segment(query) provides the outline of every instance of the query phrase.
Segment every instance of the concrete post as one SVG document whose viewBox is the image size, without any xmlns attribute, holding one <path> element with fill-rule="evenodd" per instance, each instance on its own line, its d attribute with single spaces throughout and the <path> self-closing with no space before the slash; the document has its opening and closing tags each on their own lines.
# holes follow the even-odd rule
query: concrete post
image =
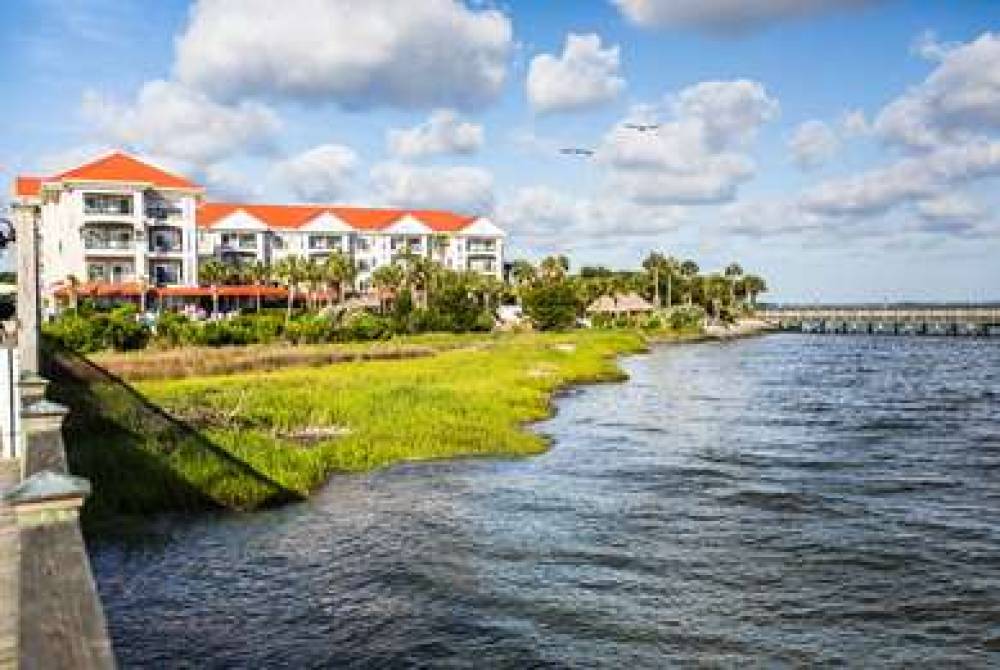
<svg viewBox="0 0 1000 670">
<path fill-rule="evenodd" d="M 17 254 L 17 306 L 18 344 L 21 371 L 39 373 L 39 334 L 40 320 L 38 219 L 35 206 L 18 205 L 14 207 Z"/>
</svg>

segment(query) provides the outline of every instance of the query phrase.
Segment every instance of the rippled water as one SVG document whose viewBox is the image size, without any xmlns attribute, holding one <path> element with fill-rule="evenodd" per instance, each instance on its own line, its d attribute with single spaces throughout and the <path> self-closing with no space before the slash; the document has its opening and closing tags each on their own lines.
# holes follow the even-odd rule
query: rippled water
<svg viewBox="0 0 1000 670">
<path fill-rule="evenodd" d="M 554 449 L 539 458 L 411 465 L 362 476 L 337 477 L 316 499 L 269 513 L 160 520 L 144 537 L 96 543 L 92 553 L 116 648 L 124 667 L 656 667 L 686 665 L 983 667 L 1000 663 L 1000 340 L 781 335 L 731 343 L 670 346 L 626 361 L 630 382 L 575 389 L 558 400 L 559 414 L 539 428 L 554 439 Z"/>
</svg>

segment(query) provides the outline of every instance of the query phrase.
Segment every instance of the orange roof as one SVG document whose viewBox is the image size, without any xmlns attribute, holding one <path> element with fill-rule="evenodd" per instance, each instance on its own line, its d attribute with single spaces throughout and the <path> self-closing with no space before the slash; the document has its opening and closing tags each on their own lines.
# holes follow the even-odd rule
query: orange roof
<svg viewBox="0 0 1000 670">
<path fill-rule="evenodd" d="M 200 228 L 209 228 L 226 216 L 241 210 L 259 219 L 270 227 L 282 229 L 298 229 L 323 212 L 329 212 L 356 230 L 381 230 L 387 228 L 400 218 L 408 214 L 419 220 L 436 232 L 453 232 L 463 229 L 477 218 L 445 211 L 372 208 L 311 205 L 270 205 L 223 203 L 205 203 L 197 210 L 197 223 Z"/>
<path fill-rule="evenodd" d="M 324 207 L 303 205 L 272 205 L 250 204 L 220 203 L 205 203 L 197 209 L 197 223 L 199 227 L 208 228 L 221 219 L 241 210 L 261 220 L 270 227 L 286 229 L 294 229 L 301 226 L 318 214 L 324 211 Z"/>
<path fill-rule="evenodd" d="M 475 221 L 476 217 L 457 214 L 452 212 L 429 210 L 417 210 L 409 212 L 411 215 L 420 220 L 433 230 L 437 232 L 452 232 L 460 230 L 464 228 Z"/>
<path fill-rule="evenodd" d="M 115 152 L 53 177 L 52 181 L 66 180 L 115 181 L 146 183 L 165 188 L 201 188 L 187 179 L 165 171 L 121 152 Z"/>
<path fill-rule="evenodd" d="M 40 195 L 42 178 L 38 177 L 24 176 L 18 176 L 15 181 L 14 190 L 15 197 L 36 197 Z"/>
<path fill-rule="evenodd" d="M 368 208 L 341 207 L 334 207 L 329 210 L 352 227 L 359 230 L 378 230 L 388 227 L 405 213 L 403 210 Z"/>
</svg>

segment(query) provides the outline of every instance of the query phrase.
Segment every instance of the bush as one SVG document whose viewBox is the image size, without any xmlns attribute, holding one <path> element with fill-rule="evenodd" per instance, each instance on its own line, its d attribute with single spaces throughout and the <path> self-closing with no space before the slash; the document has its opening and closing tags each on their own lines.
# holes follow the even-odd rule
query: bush
<svg viewBox="0 0 1000 670">
<path fill-rule="evenodd" d="M 164 312 L 159 315 L 155 327 L 156 336 L 157 340 L 167 346 L 173 347 L 191 343 L 193 323 L 187 317 L 181 314 L 173 312 Z"/>
<path fill-rule="evenodd" d="M 388 339 L 393 333 L 393 324 L 389 319 L 362 311 L 349 315 L 339 332 L 342 338 L 348 340 L 367 340 Z"/>
<path fill-rule="evenodd" d="M 107 318 L 105 334 L 106 338 L 106 345 L 120 351 L 133 350 L 145 348 L 151 336 L 151 329 L 146 325 L 137 321 L 137 310 L 132 304 L 118 307 L 111 311 Z"/>
<path fill-rule="evenodd" d="M 313 344 L 333 341 L 335 333 L 332 323 L 327 318 L 319 316 L 305 316 L 291 321 L 286 326 L 284 332 L 286 339 L 295 344 Z"/>
<path fill-rule="evenodd" d="M 524 311 L 540 330 L 558 330 L 570 328 L 574 325 L 581 306 L 576 292 L 567 281 L 541 284 L 533 287 L 526 291 L 522 298 L 522 303 Z"/>
<path fill-rule="evenodd" d="M 131 305 L 123 305 L 109 312 L 95 312 L 84 314 L 77 310 L 67 310 L 58 319 L 43 326 L 43 334 L 58 346 L 79 353 L 90 353 L 106 349 L 115 349 L 121 351 L 145 348 L 151 336 L 150 328 L 136 320 L 136 308 Z"/>
<path fill-rule="evenodd" d="M 687 306 L 674 308 L 670 311 L 669 320 L 670 327 L 675 330 L 692 330 L 700 327 L 706 314 L 702 308 L 694 306 Z"/>
</svg>

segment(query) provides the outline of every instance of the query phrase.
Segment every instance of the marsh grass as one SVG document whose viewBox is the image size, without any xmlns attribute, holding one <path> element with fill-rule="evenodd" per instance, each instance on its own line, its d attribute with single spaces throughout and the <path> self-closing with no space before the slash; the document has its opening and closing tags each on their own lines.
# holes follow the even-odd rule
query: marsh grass
<svg viewBox="0 0 1000 670">
<path fill-rule="evenodd" d="M 491 342 L 492 336 L 481 334 L 433 334 L 398 337 L 384 341 L 335 344 L 297 345 L 282 343 L 263 345 L 216 347 L 187 347 L 157 350 L 153 349 L 124 352 L 109 351 L 91 355 L 90 359 L 112 374 L 125 380 L 173 379 L 185 377 L 267 371 L 288 367 L 374 360 L 415 358 L 432 355 L 436 352 L 466 346 L 482 346 Z"/>
<path fill-rule="evenodd" d="M 523 334 L 460 340 L 458 349 L 453 335 L 422 345 L 436 345 L 436 355 L 402 360 L 378 360 L 237 374 L 142 381 L 129 385 L 111 377 L 87 383 L 74 402 L 87 414 L 68 430 L 67 441 L 77 472 L 95 481 L 95 509 L 113 512 L 143 512 L 213 505 L 245 510 L 308 495 L 335 472 L 363 471 L 405 461 L 460 457 L 529 455 L 546 450 L 545 439 L 525 429 L 524 423 L 547 417 L 553 391 L 566 384 L 624 379 L 614 356 L 645 349 L 645 339 L 629 331 L 580 331 L 566 334 Z M 304 433 L 330 437 L 303 441 L 286 437 Z"/>
</svg>

